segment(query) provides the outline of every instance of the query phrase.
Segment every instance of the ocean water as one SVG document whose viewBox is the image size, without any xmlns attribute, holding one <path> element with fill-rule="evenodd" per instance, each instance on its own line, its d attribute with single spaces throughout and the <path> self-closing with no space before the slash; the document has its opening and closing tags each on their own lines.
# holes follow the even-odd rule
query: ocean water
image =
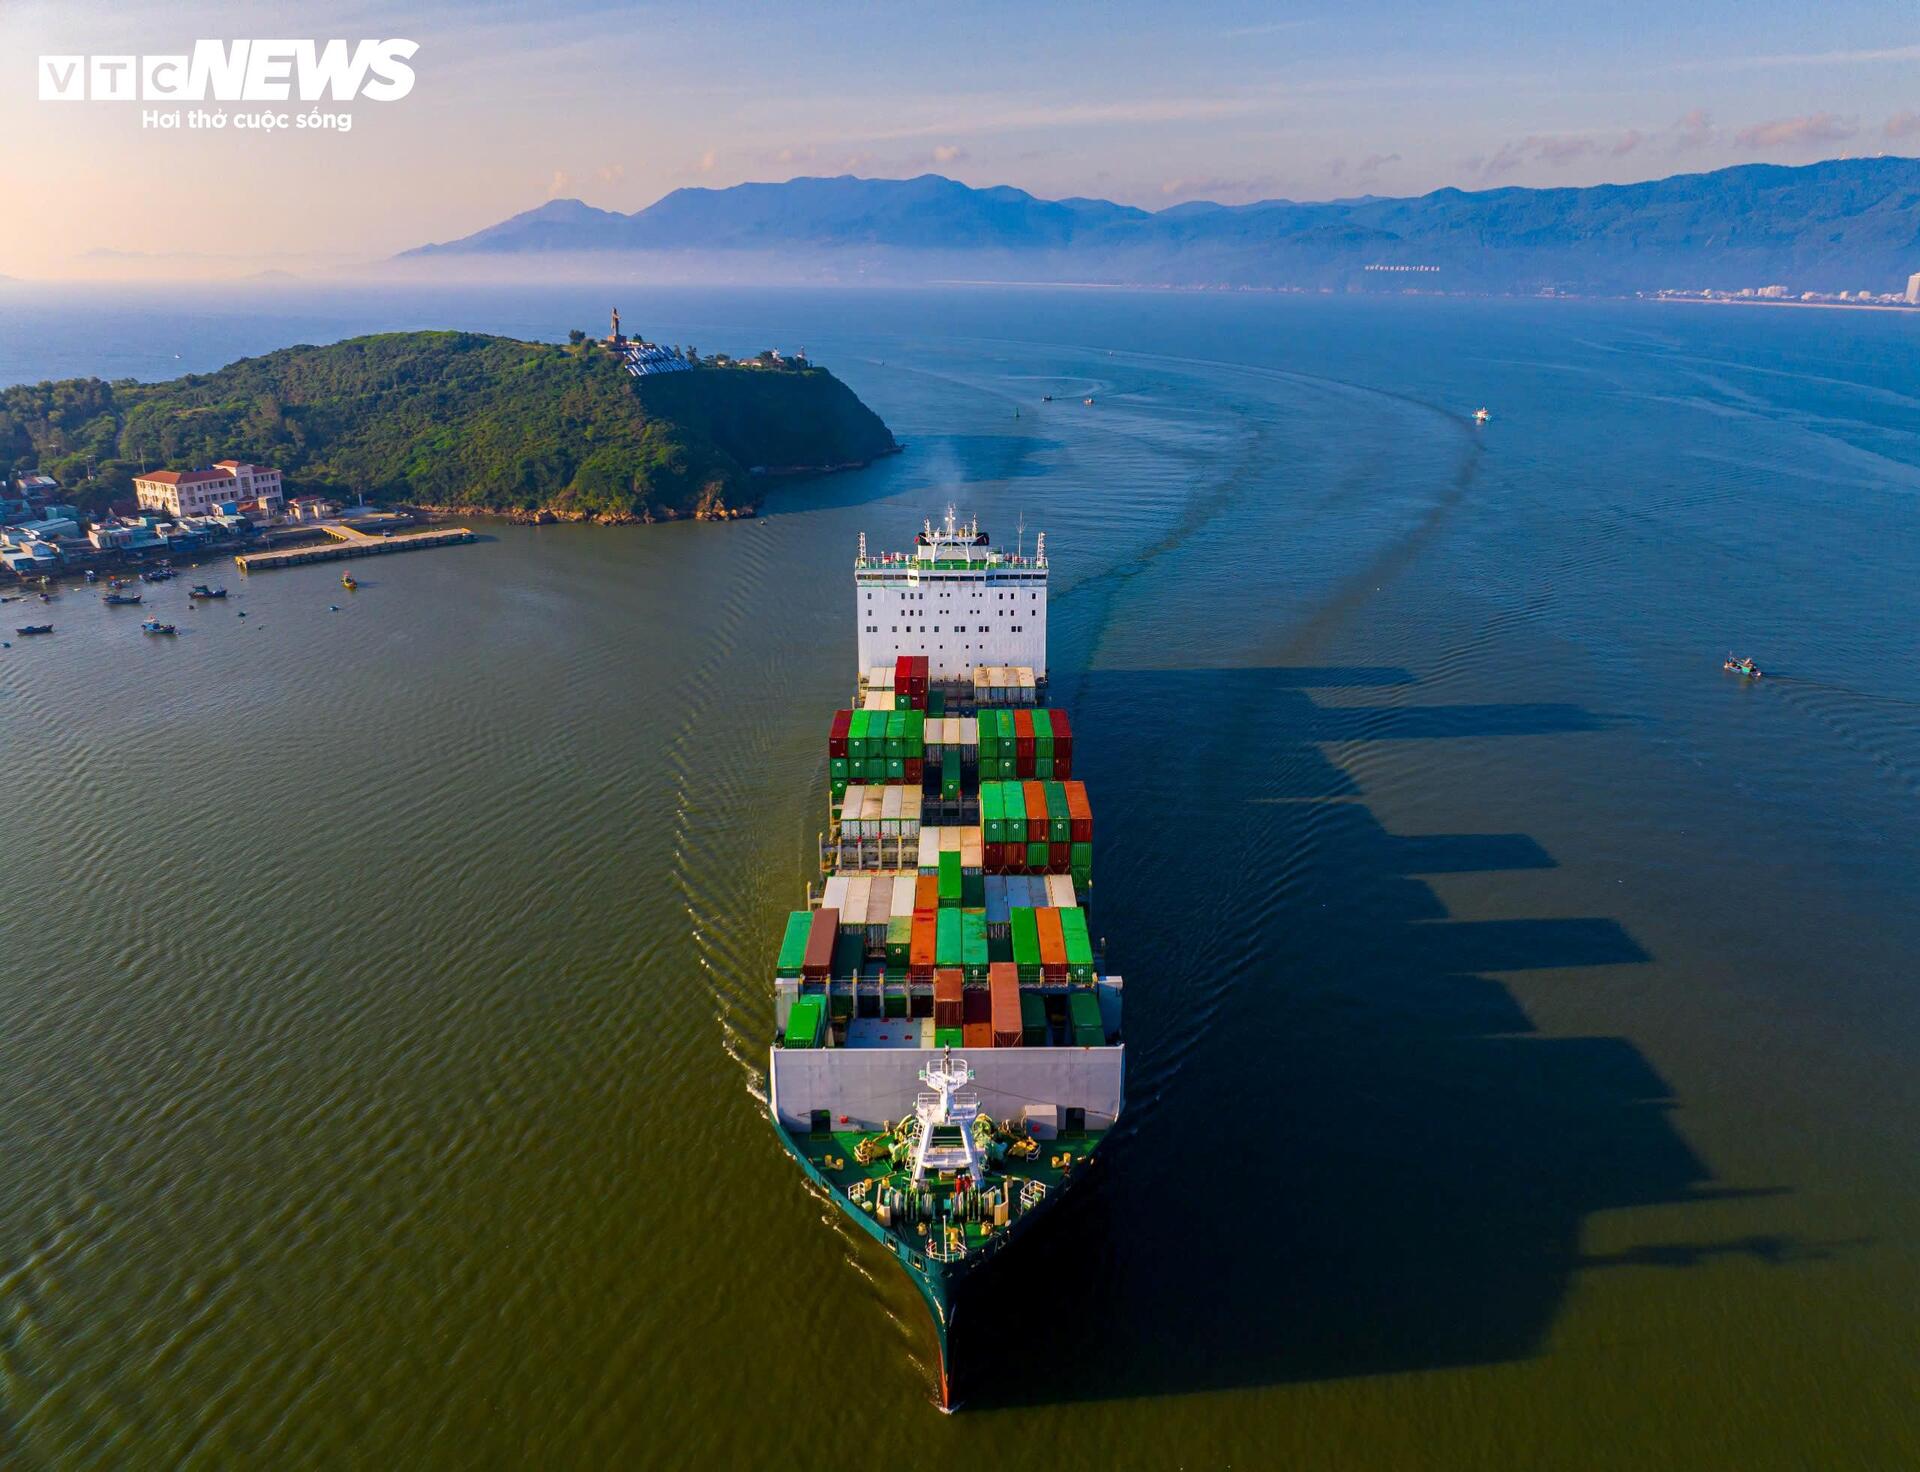
<svg viewBox="0 0 1920 1472">
<path fill-rule="evenodd" d="M 481 544 L 366 564 L 354 595 L 326 567 L 239 577 L 228 605 L 190 610 L 177 582 L 147 596 L 183 633 L 159 642 L 76 586 L 47 609 L 57 634 L 0 650 L 0 1319 L 0 1462 L 10 1466 L 837 1466 L 1898 1467 L 1920 1460 L 1912 1311 L 1920 1296 L 1920 393 L 1920 323 L 1886 314 L 1614 304 L 1012 291 L 45 294 L 0 292 L 0 381 L 204 370 L 240 354 L 382 328 L 453 326 L 555 337 L 605 318 L 704 349 L 804 348 L 849 381 L 909 447 L 872 470 L 778 489 L 754 522 L 613 529 L 489 527 Z M 1127 983 L 1131 1105 L 1107 1171 L 989 1279 L 961 1332 L 963 1412 L 938 1414 L 924 1313 L 897 1269 L 804 1189 L 763 1116 L 771 954 L 824 816 L 824 724 L 851 682 L 854 539 L 896 544 L 951 502 L 1003 539 L 1048 535 L 1056 699 L 1072 709 L 1096 812 L 1095 925 Z M 1721 672 L 1730 648 L 1769 671 L 1751 686 Z"/>
</svg>

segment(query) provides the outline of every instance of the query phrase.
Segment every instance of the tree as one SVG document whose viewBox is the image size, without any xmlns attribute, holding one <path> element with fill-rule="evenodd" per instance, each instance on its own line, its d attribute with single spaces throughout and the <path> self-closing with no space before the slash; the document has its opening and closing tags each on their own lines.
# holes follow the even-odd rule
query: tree
<svg viewBox="0 0 1920 1472">
<path fill-rule="evenodd" d="M 570 344 L 577 346 L 584 342 L 586 337 L 584 330 L 577 328 L 572 328 L 568 334 L 568 340 Z"/>
</svg>

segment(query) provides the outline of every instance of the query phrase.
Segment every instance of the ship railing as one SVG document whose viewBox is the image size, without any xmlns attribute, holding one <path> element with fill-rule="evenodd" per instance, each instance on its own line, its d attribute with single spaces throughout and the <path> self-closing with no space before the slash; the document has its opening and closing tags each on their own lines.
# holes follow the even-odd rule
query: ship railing
<svg viewBox="0 0 1920 1472">
<path fill-rule="evenodd" d="M 1019 1195 L 1019 1205 L 1022 1212 L 1032 1210 L 1043 1202 L 1047 1193 L 1047 1187 L 1044 1182 L 1037 1180 L 1029 1180 L 1023 1183 Z"/>
</svg>

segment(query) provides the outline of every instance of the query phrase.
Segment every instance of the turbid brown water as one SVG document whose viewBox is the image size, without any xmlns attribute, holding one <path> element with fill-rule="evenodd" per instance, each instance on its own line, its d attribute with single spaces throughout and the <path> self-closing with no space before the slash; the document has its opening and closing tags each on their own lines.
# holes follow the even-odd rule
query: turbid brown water
<svg viewBox="0 0 1920 1472">
<path fill-rule="evenodd" d="M 366 563 L 351 595 L 328 567 L 239 578 L 227 605 L 188 610 L 182 579 L 147 598 L 182 634 L 163 642 L 76 587 L 47 609 L 57 634 L 0 651 L 0 1251 L 0 1460 L 10 1465 L 693 1465 L 1897 1467 L 1920 1458 L 1912 1350 L 1920 1220 L 1920 868 L 1916 346 L 1908 320 L 1612 306 L 858 293 L 664 296 L 627 315 L 708 349 L 803 343 L 855 385 L 910 447 L 874 471 L 779 490 L 758 522 L 613 530 L 494 527 L 481 545 Z M 823 805 L 825 715 L 849 689 L 854 537 L 896 542 L 952 500 L 1004 538 L 1046 530 L 1054 569 L 1054 674 L 1099 803 L 1095 919 L 1128 983 L 1132 1106 L 1109 1171 L 1002 1270 L 973 1329 L 963 1415 L 931 1407 L 931 1336 L 907 1284 L 802 1187 L 760 1108 L 777 918 L 799 894 Z M 419 319 L 521 332 L 599 320 L 598 300 L 499 295 L 307 303 L 178 329 L 207 356 Z M 6 377 L 40 376 L 32 314 L 9 305 Z M 1718 668 L 1730 645 L 1771 672 L 1749 687 Z"/>
</svg>

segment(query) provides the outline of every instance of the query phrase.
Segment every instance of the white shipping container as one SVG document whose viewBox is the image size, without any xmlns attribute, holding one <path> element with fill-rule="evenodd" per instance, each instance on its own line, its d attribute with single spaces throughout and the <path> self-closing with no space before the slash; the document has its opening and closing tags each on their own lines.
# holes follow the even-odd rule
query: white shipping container
<svg viewBox="0 0 1920 1472">
<path fill-rule="evenodd" d="M 828 878 L 825 884 L 820 909 L 843 909 L 847 892 L 847 876 L 837 874 Z"/>
<path fill-rule="evenodd" d="M 873 875 L 865 913 L 865 923 L 869 929 L 877 927 L 883 929 L 891 916 L 892 893 L 896 883 L 891 871 Z"/>
<path fill-rule="evenodd" d="M 890 918 L 912 918 L 916 891 L 915 884 L 917 873 L 896 873 L 891 897 Z"/>
<path fill-rule="evenodd" d="M 848 875 L 845 901 L 841 909 L 841 926 L 846 927 L 863 927 L 866 923 L 866 910 L 871 888 L 871 876 L 866 874 Z"/>
<path fill-rule="evenodd" d="M 1071 875 L 1053 874 L 1045 876 L 1049 905 L 1058 908 L 1073 908 L 1076 903 Z"/>
<path fill-rule="evenodd" d="M 940 829 L 931 827 L 922 827 L 919 833 L 918 864 L 921 870 L 937 870 L 940 847 Z"/>
</svg>

